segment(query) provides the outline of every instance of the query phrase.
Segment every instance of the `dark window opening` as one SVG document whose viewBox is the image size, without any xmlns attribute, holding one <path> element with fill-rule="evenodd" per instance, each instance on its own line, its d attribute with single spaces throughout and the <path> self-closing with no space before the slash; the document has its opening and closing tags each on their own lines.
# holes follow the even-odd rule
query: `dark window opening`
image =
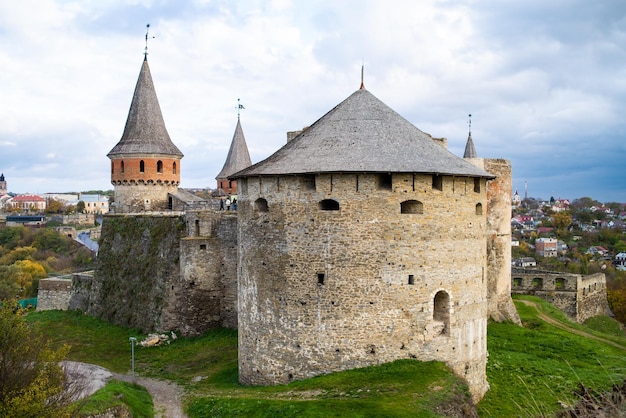
<svg viewBox="0 0 626 418">
<path fill-rule="evenodd" d="M 195 220 L 195 236 L 200 236 L 200 222 L 199 220 Z"/>
<path fill-rule="evenodd" d="M 514 278 L 513 281 L 513 286 L 517 287 L 521 287 L 522 285 L 522 278 Z"/>
<path fill-rule="evenodd" d="M 408 276 L 408 284 L 410 285 L 414 285 L 415 281 L 414 278 L 414 274 L 413 276 L 412 274 Z"/>
<path fill-rule="evenodd" d="M 450 304 L 449 295 L 444 291 L 440 291 L 434 296 L 433 307 L 433 321 L 439 322 L 442 327 L 440 334 L 445 335 L 449 334 L 449 327 L 450 315 L 449 308 Z"/>
<path fill-rule="evenodd" d="M 254 205 L 256 210 L 260 212 L 268 212 L 269 208 L 268 209 L 268 204 L 267 200 L 263 198 L 260 198 L 256 200 Z"/>
<path fill-rule="evenodd" d="M 159 160 L 158 162 L 157 160 L 157 171 L 158 173 L 162 173 L 163 171 L 163 162 Z"/>
<path fill-rule="evenodd" d="M 392 175 L 390 174 L 380 174 L 378 178 L 378 188 L 382 190 L 392 190 Z"/>
<path fill-rule="evenodd" d="M 315 190 L 316 188 L 315 175 L 305 175 L 301 177 L 301 182 L 303 189 L 308 190 Z"/>
<path fill-rule="evenodd" d="M 121 161 L 121 173 L 124 173 L 125 171 L 125 166 L 124 161 Z"/>
<path fill-rule="evenodd" d="M 539 289 L 543 287 L 543 279 L 541 278 L 534 278 L 532 284 L 534 288 L 539 288 Z"/>
<path fill-rule="evenodd" d="M 401 202 L 401 213 L 404 214 L 423 214 L 423 205 L 420 201 L 414 200 L 406 200 L 408 201 Z"/>
<path fill-rule="evenodd" d="M 172 171 L 173 174 L 177 174 L 177 167 L 176 162 L 173 162 Z"/>
<path fill-rule="evenodd" d="M 336 201 L 331 199 L 325 199 L 319 202 L 319 207 L 321 210 L 328 211 L 335 211 L 339 210 L 339 202 Z"/>
<path fill-rule="evenodd" d="M 483 210 L 482 205 L 481 203 L 477 203 L 475 207 L 475 214 L 477 215 L 481 215 L 483 214 Z"/>
<path fill-rule="evenodd" d="M 565 279 L 561 278 L 557 278 L 556 281 L 555 285 L 556 289 L 563 289 L 565 286 Z"/>
<path fill-rule="evenodd" d="M 114 174 L 114 163 L 112 160 L 111 165 L 111 174 Z"/>
<path fill-rule="evenodd" d="M 323 285 L 325 281 L 325 274 L 323 273 L 319 273 L 317 274 L 318 284 Z"/>
<path fill-rule="evenodd" d="M 479 178 L 474 178 L 474 192 L 479 193 L 480 193 L 481 189 L 480 185 L 481 179 Z"/>
<path fill-rule="evenodd" d="M 173 198 L 170 196 L 168 196 L 168 210 L 172 210 L 173 208 Z"/>
<path fill-rule="evenodd" d="M 201 244 L 200 247 L 201 250 L 206 250 L 207 247 L 206 244 Z"/>
<path fill-rule="evenodd" d="M 145 164 L 143 160 L 141 160 L 140 163 L 140 170 L 139 168 L 140 173 L 144 173 L 145 169 Z"/>
<path fill-rule="evenodd" d="M 433 175 L 432 178 L 432 189 L 442 191 L 443 189 L 443 176 L 439 175 Z"/>
</svg>

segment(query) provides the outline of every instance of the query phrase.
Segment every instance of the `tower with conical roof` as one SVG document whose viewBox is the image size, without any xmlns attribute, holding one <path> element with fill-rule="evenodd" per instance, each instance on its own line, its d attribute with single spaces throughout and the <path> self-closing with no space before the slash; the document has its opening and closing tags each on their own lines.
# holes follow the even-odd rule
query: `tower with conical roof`
<svg viewBox="0 0 626 418">
<path fill-rule="evenodd" d="M 475 401 L 481 398 L 489 386 L 486 379 L 488 299 L 485 271 L 488 262 L 485 250 L 487 185 L 495 175 L 455 155 L 362 87 L 269 157 L 231 176 L 238 181 L 238 290 L 239 379 L 244 384 L 280 384 L 325 373 L 408 358 L 444 361 L 460 376 L 466 379 Z"/>
<path fill-rule="evenodd" d="M 123 134 L 120 140 L 107 155 L 111 161 L 111 181 L 114 186 L 115 193 L 114 212 L 125 213 L 167 209 L 169 204 L 168 194 L 176 191 L 180 182 L 180 178 L 182 153 L 171 140 L 165 125 L 154 86 L 147 59 L 147 54 L 145 54 L 132 100 Z"/>
<path fill-rule="evenodd" d="M 7 193 L 7 186 L 4 174 L 2 173 L 0 173 L 0 195 L 8 194 Z"/>
<path fill-rule="evenodd" d="M 220 173 L 216 176 L 218 192 L 222 191 L 226 194 L 237 194 L 237 181 L 227 179 L 229 176 L 250 166 L 251 165 L 251 161 L 245 138 L 241 124 L 239 114 L 238 116 L 237 123 L 228 154 L 224 165 Z"/>
</svg>

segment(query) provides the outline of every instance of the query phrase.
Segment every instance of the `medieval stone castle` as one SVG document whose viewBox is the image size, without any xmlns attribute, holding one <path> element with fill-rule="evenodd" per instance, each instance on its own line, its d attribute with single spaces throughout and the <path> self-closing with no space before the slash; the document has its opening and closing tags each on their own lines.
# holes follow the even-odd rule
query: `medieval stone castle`
<svg viewBox="0 0 626 418">
<path fill-rule="evenodd" d="M 186 335 L 197 335 L 214 326 L 239 329 L 239 374 L 242 384 L 280 384 L 325 373 L 409 358 L 444 361 L 467 382 L 476 401 L 489 389 L 486 377 L 488 318 L 519 320 L 511 299 L 510 246 L 511 168 L 507 160 L 477 158 L 470 132 L 463 159 L 447 151 L 447 140 L 423 133 L 362 86 L 264 161 L 252 165 L 239 119 L 226 163 L 217 178 L 220 190 L 237 195 L 238 211 L 221 211 L 215 200 L 204 200 L 179 189 L 182 153 L 172 142 L 165 127 L 147 62 L 144 58 L 122 137 L 109 153 L 115 196 L 113 213 L 104 217 L 98 265 L 84 304 L 91 315 L 145 330 L 177 330 Z"/>
</svg>

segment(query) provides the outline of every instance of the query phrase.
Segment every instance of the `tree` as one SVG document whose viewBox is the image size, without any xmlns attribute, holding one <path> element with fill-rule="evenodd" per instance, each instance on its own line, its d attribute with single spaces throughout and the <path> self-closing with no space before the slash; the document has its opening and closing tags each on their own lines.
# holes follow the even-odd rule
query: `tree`
<svg viewBox="0 0 626 418">
<path fill-rule="evenodd" d="M 561 236 L 563 235 L 571 223 L 572 221 L 572 217 L 570 213 L 566 211 L 561 211 L 563 212 L 558 212 L 554 214 L 552 218 L 553 218 L 554 226 L 558 231 Z"/>
<path fill-rule="evenodd" d="M 48 199 L 48 200 L 46 208 L 45 213 L 52 214 L 62 213 L 65 206 L 64 203 L 59 200 L 52 198 Z"/>
<path fill-rule="evenodd" d="M 76 211 L 79 213 L 84 213 L 85 207 L 85 202 L 81 200 L 77 203 L 76 207 Z"/>
<path fill-rule="evenodd" d="M 67 345 L 55 351 L 45 343 L 42 336 L 28 325 L 24 319 L 22 311 L 11 306 L 9 302 L 5 302 L 0 308 L 0 416 L 7 418 L 34 417 L 67 417 L 71 416 L 69 407 L 71 400 L 64 389 L 66 382 L 65 374 L 60 363 L 65 357 L 70 349 Z"/>
</svg>

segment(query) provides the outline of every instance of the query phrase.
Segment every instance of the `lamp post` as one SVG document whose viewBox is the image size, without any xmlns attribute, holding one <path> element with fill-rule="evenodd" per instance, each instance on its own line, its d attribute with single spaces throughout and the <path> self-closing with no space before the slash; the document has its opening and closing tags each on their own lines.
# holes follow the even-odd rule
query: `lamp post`
<svg viewBox="0 0 626 418">
<path fill-rule="evenodd" d="M 131 343 L 131 354 L 132 374 L 132 383 L 134 386 L 135 382 L 135 371 L 134 352 L 134 346 L 136 341 L 136 337 L 130 337 L 129 339 Z"/>
</svg>

